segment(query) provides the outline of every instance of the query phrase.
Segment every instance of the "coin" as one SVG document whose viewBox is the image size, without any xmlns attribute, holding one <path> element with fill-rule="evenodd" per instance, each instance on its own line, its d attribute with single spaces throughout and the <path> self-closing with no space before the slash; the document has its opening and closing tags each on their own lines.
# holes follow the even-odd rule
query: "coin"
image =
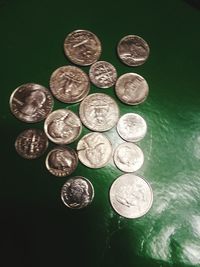
<svg viewBox="0 0 200 267">
<path fill-rule="evenodd" d="M 118 120 L 119 116 L 119 109 L 114 99 L 107 95 L 103 93 L 96 93 L 88 95 L 82 102 L 81 102 L 79 110 L 80 118 L 82 122 L 85 126 L 91 130 L 97 131 L 101 132 L 106 131 L 114 127 L 116 124 Z"/>
<path fill-rule="evenodd" d="M 76 176 L 67 180 L 65 184 L 63 186 L 61 192 L 61 198 L 63 202 L 68 208 L 77 209 L 85 208 L 87 206 L 92 202 L 94 195 L 94 189 L 92 183 L 87 179 L 81 176 Z"/>
<path fill-rule="evenodd" d="M 15 148 L 18 154 L 24 158 L 29 159 L 34 159 L 40 157 L 46 150 L 48 146 L 48 141 L 47 137 L 43 131 L 39 129 L 28 129 L 19 134 L 19 135 L 16 139 L 15 144 Z"/>
<path fill-rule="evenodd" d="M 141 149 L 135 144 L 129 142 L 125 142 L 121 144 L 115 149 L 114 156 L 114 161 L 116 165 L 121 171 L 128 172 L 134 172 L 141 168 L 142 164 L 143 166 L 144 159 L 144 155 Z"/>
<path fill-rule="evenodd" d="M 70 175 L 76 168 L 78 164 L 78 158 L 77 154 L 74 149 L 73 149 L 69 147 L 58 147 L 53 149 L 52 149 L 48 154 L 46 158 L 46 166 L 50 173 L 51 173 L 56 176 L 61 177 Z"/>
<path fill-rule="evenodd" d="M 95 132 L 87 134 L 80 139 L 77 146 L 78 156 L 80 161 L 86 166 L 90 168 L 100 168 L 105 166 L 109 161 L 112 155 L 112 146 L 110 142 L 103 134 Z"/>
<path fill-rule="evenodd" d="M 83 66 L 91 65 L 92 64 L 98 60 L 101 54 L 101 45 L 100 41 L 95 34 L 87 30 L 76 30 L 67 35 L 64 42 L 64 51 L 69 60 L 75 64 Z"/>
<path fill-rule="evenodd" d="M 123 37 L 118 44 L 117 48 L 117 52 L 119 57 L 123 63 L 129 66 L 138 66 L 143 64 L 147 59 L 149 55 L 150 50 L 148 45 L 146 41 L 142 38 L 136 35 L 129 35 L 124 37 Z"/>
<path fill-rule="evenodd" d="M 97 62 L 93 64 L 90 68 L 89 72 L 89 76 L 92 83 L 96 86 L 100 88 L 108 88 L 114 85 L 116 81 L 117 77 L 117 73 L 115 67 L 111 64 L 109 62 L 103 61 L 97 61 Z"/>
<path fill-rule="evenodd" d="M 115 86 L 115 91 L 117 96 L 120 100 L 126 104 L 132 105 L 136 105 L 141 103 L 144 102 L 147 97 L 149 92 L 149 88 L 147 83 L 145 79 L 141 76 L 135 73 L 127 73 L 122 75 L 118 78 L 118 79 Z"/>
<path fill-rule="evenodd" d="M 147 130 L 147 125 L 144 119 L 139 115 L 135 113 L 127 113 L 121 117 L 118 122 L 117 127 L 117 131 L 120 136 L 125 140 L 129 142 L 136 142 L 142 140 L 146 134 Z"/>
<path fill-rule="evenodd" d="M 10 108 L 13 114 L 20 120 L 25 122 L 32 123 L 40 121 L 46 118 L 48 114 L 52 111 L 53 105 L 53 99 L 48 89 L 40 85 L 32 83 L 28 83 L 22 85 L 15 89 L 11 95 L 10 100 Z"/>
<path fill-rule="evenodd" d="M 153 201 L 153 192 L 151 187 L 149 183 L 143 178 L 135 174 L 124 174 L 116 179 L 113 183 L 110 189 L 110 201 L 113 208 L 118 214 L 124 217 L 133 219 L 138 218 L 144 215 L 148 212 L 152 205 Z"/>
<path fill-rule="evenodd" d="M 81 122 L 79 118 L 75 113 L 68 109 L 58 109 L 49 114 L 45 121 L 44 125 L 44 129 L 47 136 L 52 142 L 59 144 L 67 144 L 71 143 L 76 140 L 79 136 L 81 132 L 82 128 L 82 126 Z"/>
<path fill-rule="evenodd" d="M 75 103 L 80 101 L 89 93 L 90 87 L 89 79 L 86 73 L 79 68 L 74 66 L 64 66 L 55 70 L 52 74 L 50 80 L 50 87 L 53 94 L 57 99 L 65 103 Z"/>
</svg>

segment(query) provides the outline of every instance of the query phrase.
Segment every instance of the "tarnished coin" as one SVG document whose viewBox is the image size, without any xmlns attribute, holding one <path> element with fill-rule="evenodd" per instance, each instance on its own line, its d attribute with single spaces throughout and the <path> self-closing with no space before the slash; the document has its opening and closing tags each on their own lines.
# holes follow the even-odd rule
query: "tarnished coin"
<svg viewBox="0 0 200 267">
<path fill-rule="evenodd" d="M 76 168 L 78 164 L 78 158 L 77 154 L 72 148 L 66 147 L 59 147 L 55 148 L 49 152 L 46 158 L 46 166 L 50 173 L 51 173 L 56 176 L 61 177 L 70 175 Z"/>
<path fill-rule="evenodd" d="M 81 102 L 79 110 L 80 118 L 84 125 L 88 128 L 92 130 L 101 132 L 106 131 L 114 127 L 116 124 L 118 120 L 119 116 L 119 109 L 114 99 L 107 95 L 103 93 L 95 93 L 89 95 Z"/>
<path fill-rule="evenodd" d="M 79 68 L 74 66 L 64 66 L 55 70 L 51 76 L 50 81 L 50 87 L 53 94 L 57 99 L 65 103 L 75 103 L 80 101 L 89 93 L 90 87 L 89 79 L 86 73 Z"/>
<path fill-rule="evenodd" d="M 133 143 L 127 142 L 120 144 L 115 150 L 114 157 L 114 161 L 116 165 L 121 171 L 126 172 L 134 172 L 141 168 L 143 164 L 144 160 L 144 155 L 142 151 L 138 146 Z"/>
<path fill-rule="evenodd" d="M 89 74 L 90 79 L 93 84 L 100 88 L 108 88 L 114 85 L 116 81 L 117 77 L 117 73 L 115 67 L 111 64 L 109 62 L 103 61 L 98 61 L 95 63 L 90 67 Z"/>
<path fill-rule="evenodd" d="M 78 156 L 80 161 L 86 166 L 90 168 L 100 168 L 105 166 L 109 161 L 112 155 L 112 146 L 110 142 L 103 134 L 95 132 L 87 134 L 80 139 L 77 146 Z"/>
<path fill-rule="evenodd" d="M 74 209 L 79 209 L 84 208 L 89 205 L 92 201 L 94 196 L 94 189 L 92 183 L 87 179 L 81 176 L 75 176 L 75 177 L 68 179 L 64 185 L 63 186 L 61 192 L 61 198 L 64 204 L 68 207 Z"/>
<path fill-rule="evenodd" d="M 117 48 L 117 52 L 119 57 L 123 63 L 129 66 L 138 66 L 143 64 L 147 59 L 149 55 L 150 50 L 148 45 L 145 40 L 140 37 L 136 35 L 129 35 L 124 37 L 123 37 L 118 44 Z"/>
<path fill-rule="evenodd" d="M 127 104 L 132 105 L 136 105 L 141 103 L 144 102 L 147 97 L 149 92 L 149 88 L 147 83 L 145 79 L 141 76 L 135 73 L 126 73 L 119 77 L 117 81 L 115 86 L 115 90 L 116 94 L 121 101 Z"/>
<path fill-rule="evenodd" d="M 113 208 L 118 214 L 124 217 L 133 219 L 138 218 L 144 215 L 148 212 L 152 205 L 153 201 L 153 193 L 152 189 L 150 185 L 146 180 L 139 176 L 134 174 L 124 174 L 116 179 L 113 183 L 110 189 L 110 201 Z"/>
<path fill-rule="evenodd" d="M 129 142 L 136 142 L 142 140 L 146 134 L 147 130 L 147 125 L 145 120 L 139 115 L 135 113 L 127 113 L 120 118 L 117 125 L 117 131 L 120 136 L 125 140 Z"/>
<path fill-rule="evenodd" d="M 34 159 L 40 157 L 46 150 L 48 146 L 48 141 L 47 137 L 43 131 L 39 129 L 30 129 L 23 131 L 17 138 L 15 142 L 15 147 L 18 154 L 24 158 L 29 159 Z"/>
<path fill-rule="evenodd" d="M 10 98 L 10 107 L 13 114 L 20 120 L 25 122 L 32 123 L 40 121 L 46 118 L 48 114 L 52 111 L 53 105 L 53 98 L 48 89 L 40 85 L 32 83 L 29 83 L 22 85 L 15 89 Z"/>
<path fill-rule="evenodd" d="M 81 132 L 82 128 L 82 126 L 81 122 L 79 118 L 75 113 L 70 110 L 66 109 L 60 109 L 53 111 L 46 119 L 44 125 L 44 129 L 47 136 L 52 142 L 59 144 L 67 144 L 71 143 L 76 140 L 79 136 Z"/>
<path fill-rule="evenodd" d="M 83 66 L 91 65 L 92 64 L 98 60 L 101 54 L 101 44 L 99 40 L 95 34 L 89 31 L 85 30 L 76 30 L 67 35 L 67 36 L 64 42 L 64 51 L 69 60 L 75 64 Z"/>
</svg>

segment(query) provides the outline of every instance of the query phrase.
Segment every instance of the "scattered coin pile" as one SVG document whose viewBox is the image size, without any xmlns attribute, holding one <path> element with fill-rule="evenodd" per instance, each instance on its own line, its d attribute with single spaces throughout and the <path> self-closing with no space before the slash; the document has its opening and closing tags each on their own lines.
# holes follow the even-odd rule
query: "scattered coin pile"
<svg viewBox="0 0 200 267">
<path fill-rule="evenodd" d="M 120 117 L 120 112 L 117 104 L 113 98 L 104 93 L 97 93 L 89 94 L 91 81 L 98 88 L 108 88 L 115 85 L 116 96 L 124 103 L 128 105 L 136 105 L 142 103 L 147 98 L 149 89 L 146 80 L 141 76 L 135 73 L 126 73 L 117 78 L 117 71 L 113 65 L 105 61 L 98 61 L 101 55 L 102 50 L 100 41 L 95 34 L 86 30 L 77 30 L 68 34 L 64 42 L 64 50 L 67 57 L 72 63 L 81 66 L 91 65 L 88 76 L 80 67 L 69 65 L 60 67 L 53 72 L 50 78 L 50 90 L 40 85 L 32 83 L 24 84 L 15 89 L 10 98 L 10 107 L 12 112 L 19 120 L 29 123 L 34 123 L 44 120 L 44 131 L 39 129 L 29 129 L 22 132 L 16 139 L 15 146 L 17 153 L 27 159 L 34 159 L 42 155 L 47 149 L 49 140 L 58 145 L 49 152 L 46 158 L 46 166 L 49 172 L 55 176 L 62 177 L 71 175 L 76 168 L 79 160 L 86 166 L 90 168 L 101 168 L 108 164 L 112 156 L 116 166 L 125 173 L 114 181 L 110 189 L 110 202 L 114 210 L 119 214 L 127 218 L 137 218 L 146 214 L 152 205 L 153 193 L 150 184 L 142 177 L 133 173 L 143 166 L 144 158 L 142 150 L 134 143 L 143 139 L 147 131 L 146 121 L 139 115 L 135 113 L 128 113 Z M 68 179 L 63 186 L 61 192 L 61 199 L 67 207 L 75 209 L 83 208 L 92 202 L 94 195 L 94 189 L 92 184 L 86 177 L 76 176 Z M 149 48 L 147 44 L 141 37 L 134 35 L 128 35 L 121 39 L 117 46 L 118 55 L 122 62 L 129 66 L 139 66 L 146 61 L 149 55 Z M 54 101 L 53 96 L 60 101 L 66 103 L 74 103 L 81 102 L 79 108 L 79 116 L 69 109 L 59 109 L 52 111 Z M 125 141 L 113 151 L 112 143 L 102 132 L 107 131 L 116 126 L 118 134 Z M 92 131 L 82 137 L 78 142 L 76 151 L 67 145 L 78 139 L 82 130 L 82 124 Z"/>
</svg>

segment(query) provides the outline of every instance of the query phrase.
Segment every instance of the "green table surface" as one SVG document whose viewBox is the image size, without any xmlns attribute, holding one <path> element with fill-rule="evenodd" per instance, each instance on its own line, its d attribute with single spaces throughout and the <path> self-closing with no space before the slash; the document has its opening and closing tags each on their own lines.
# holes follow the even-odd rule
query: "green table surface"
<svg viewBox="0 0 200 267">
<path fill-rule="evenodd" d="M 1 266 L 39 267 L 50 266 L 86 266 L 115 267 L 120 266 L 129 267 L 200 266 L 200 12 L 198 8 L 198 1 L 183 1 L 179 0 L 159 1 L 135 0 L 115 1 L 23 0 L 0 0 L 0 118 L 1 126 L 0 133 L 1 147 L 0 206 Z M 122 103 L 116 98 L 113 87 L 108 89 L 100 89 L 91 85 L 91 92 L 104 92 L 114 97 L 119 105 L 121 115 L 130 112 L 136 112 L 144 117 L 148 125 L 148 134 L 139 144 L 145 154 L 145 163 L 138 173 L 146 178 L 153 188 L 154 200 L 151 210 L 143 217 L 133 220 L 123 218 L 114 212 L 109 201 L 109 189 L 113 181 L 122 174 L 111 161 L 106 167 L 98 169 L 89 169 L 80 163 L 73 175 L 84 175 L 94 184 L 95 196 L 90 207 L 77 211 L 66 208 L 60 198 L 60 190 L 67 178 L 56 178 L 45 169 L 45 155 L 35 160 L 25 160 L 16 153 L 14 146 L 15 139 L 20 132 L 31 127 L 43 128 L 43 122 L 29 125 L 18 120 L 11 114 L 9 107 L 9 98 L 13 90 L 23 83 L 34 82 L 49 87 L 49 76 L 58 67 L 71 64 L 63 54 L 63 42 L 66 35 L 75 29 L 88 29 L 98 36 L 102 44 L 102 54 L 100 59 L 109 61 L 115 66 L 119 75 L 128 72 L 135 72 L 146 78 L 150 89 L 147 101 L 137 106 L 129 106 Z M 121 38 L 129 34 L 135 34 L 144 38 L 150 46 L 150 57 L 144 65 L 137 67 L 128 67 L 121 63 L 116 54 L 116 45 Z M 115 128 L 105 133 L 115 145 L 121 142 Z M 78 113 L 79 104 L 67 105 L 55 100 L 54 109 L 67 107 Z M 77 141 L 69 146 L 76 148 Z M 89 67 L 81 67 L 88 73 Z M 84 128 L 82 135 L 90 131 Z M 48 151 L 55 146 L 51 142 Z"/>
</svg>

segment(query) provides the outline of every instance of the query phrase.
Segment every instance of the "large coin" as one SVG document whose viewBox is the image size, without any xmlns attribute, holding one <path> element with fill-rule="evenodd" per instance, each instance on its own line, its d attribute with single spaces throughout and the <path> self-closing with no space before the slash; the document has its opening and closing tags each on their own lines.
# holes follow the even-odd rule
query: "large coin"
<svg viewBox="0 0 200 267">
<path fill-rule="evenodd" d="M 113 183 L 110 189 L 110 201 L 113 208 L 118 214 L 124 217 L 133 219 L 138 218 L 144 215 L 148 212 L 152 205 L 153 201 L 153 192 L 149 183 L 141 177 L 137 175 L 133 174 L 124 174 L 116 179 Z"/>
<path fill-rule="evenodd" d="M 116 102 L 115 103 L 114 99 L 107 95 L 103 93 L 95 93 L 89 95 L 82 101 L 80 105 L 79 112 L 81 120 L 86 127 L 92 130 L 101 132 L 106 131 L 114 127 L 116 124 L 118 120 L 119 116 L 119 109 Z"/>
<path fill-rule="evenodd" d="M 128 35 L 121 39 L 119 43 L 118 44 L 117 49 L 118 55 L 122 62 L 127 65 L 130 66 L 138 66 L 143 64 L 147 59 L 149 55 L 150 50 L 148 45 L 145 40 L 138 36 L 134 35 Z"/>
<path fill-rule="evenodd" d="M 135 73 L 126 73 L 119 77 L 116 83 L 115 88 L 116 94 L 121 101 L 127 104 L 132 105 L 136 105 L 140 103 L 144 102 L 147 97 L 149 92 L 149 88 L 147 83 L 145 79 L 141 76 Z"/>
<path fill-rule="evenodd" d="M 76 30 L 67 35 L 67 36 L 64 42 L 64 49 L 65 53 L 69 60 L 75 64 L 83 66 L 91 65 L 92 64 L 98 60 L 101 54 L 101 44 L 99 40 L 95 34 L 89 31 L 85 30 Z"/>
<path fill-rule="evenodd" d="M 51 113 L 46 119 L 44 125 L 44 129 L 47 136 L 52 142 L 59 144 L 67 144 L 71 143 L 76 140 L 79 136 L 81 132 L 82 128 L 82 125 L 80 120 L 78 116 L 73 112 L 67 109 L 58 109 Z"/>
<path fill-rule="evenodd" d="M 10 98 L 10 107 L 13 114 L 19 119 L 25 122 L 32 123 L 40 121 L 46 118 L 48 114 L 52 111 L 53 105 L 53 99 L 48 89 L 40 85 L 32 83 L 29 83 L 22 85 L 15 89 Z"/>
<path fill-rule="evenodd" d="M 81 101 L 89 92 L 90 86 L 89 79 L 86 73 L 79 68 L 74 66 L 64 66 L 55 70 L 51 76 L 50 81 L 50 87 L 53 94 L 57 99 L 65 103 L 75 103 Z"/>
<path fill-rule="evenodd" d="M 87 206 L 92 202 L 94 195 L 94 189 L 92 183 L 87 179 L 81 176 L 75 176 L 75 177 L 68 179 L 66 183 L 63 186 L 61 192 L 61 198 L 64 204 L 68 207 L 74 209 L 79 209 L 83 208 Z"/>
<path fill-rule="evenodd" d="M 78 156 L 80 161 L 86 166 L 92 168 L 100 168 L 105 166 L 109 161 L 112 155 L 112 146 L 110 142 L 103 134 L 99 133 L 89 133 L 80 139 L 77 146 Z"/>
</svg>

